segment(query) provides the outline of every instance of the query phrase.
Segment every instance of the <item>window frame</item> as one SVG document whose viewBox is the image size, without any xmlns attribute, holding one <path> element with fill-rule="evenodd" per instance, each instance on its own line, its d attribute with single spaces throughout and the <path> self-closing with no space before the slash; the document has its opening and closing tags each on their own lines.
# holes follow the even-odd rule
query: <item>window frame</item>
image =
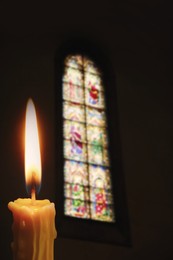
<svg viewBox="0 0 173 260">
<path fill-rule="evenodd" d="M 57 52 L 55 58 L 55 115 L 56 119 L 55 128 L 56 139 L 55 148 L 56 177 L 56 197 L 55 201 L 56 209 L 56 221 L 59 237 L 76 239 L 121 245 L 130 246 L 131 241 L 128 212 L 126 199 L 124 177 L 121 158 L 120 139 L 118 119 L 118 114 L 116 90 L 116 82 L 112 67 L 103 50 L 100 50 L 86 40 L 79 40 L 75 41 L 70 41 L 66 44 L 63 44 Z M 107 124 L 108 139 L 111 140 L 109 147 L 109 151 L 111 167 L 112 191 L 113 195 L 115 216 L 116 222 L 114 223 L 105 222 L 88 219 L 83 219 L 67 216 L 64 213 L 64 166 L 63 143 L 63 112 L 62 105 L 63 101 L 62 96 L 62 78 L 65 66 L 64 63 L 65 58 L 69 55 L 74 55 L 79 54 L 87 57 L 93 61 L 101 72 L 103 83 L 105 96 Z M 113 120 L 113 114 L 115 118 Z"/>
</svg>

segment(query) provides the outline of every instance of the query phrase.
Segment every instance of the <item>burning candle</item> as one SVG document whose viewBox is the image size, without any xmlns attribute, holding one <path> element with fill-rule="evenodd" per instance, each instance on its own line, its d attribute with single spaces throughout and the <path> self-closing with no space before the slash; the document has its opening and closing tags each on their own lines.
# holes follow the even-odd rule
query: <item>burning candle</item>
<svg viewBox="0 0 173 260">
<path fill-rule="evenodd" d="M 54 260 L 54 240 L 57 234 L 55 227 L 55 208 L 54 203 L 51 203 L 48 199 L 42 200 L 37 200 L 36 195 L 40 189 L 41 181 L 41 163 L 39 141 L 37 122 L 35 108 L 32 100 L 30 98 L 27 104 L 26 114 L 25 137 L 25 179 L 27 190 L 31 197 L 31 199 L 29 198 L 23 199 L 19 198 L 13 202 L 9 202 L 8 207 L 12 212 L 13 216 L 13 224 L 12 228 L 13 234 L 13 241 L 11 245 L 13 253 L 13 260 Z"/>
</svg>

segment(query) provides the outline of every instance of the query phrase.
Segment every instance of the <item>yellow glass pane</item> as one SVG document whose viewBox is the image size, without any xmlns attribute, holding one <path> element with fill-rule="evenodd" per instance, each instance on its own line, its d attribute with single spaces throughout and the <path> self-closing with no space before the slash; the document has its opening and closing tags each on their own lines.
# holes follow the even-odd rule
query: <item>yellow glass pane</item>
<svg viewBox="0 0 173 260">
<path fill-rule="evenodd" d="M 106 126 L 105 119 L 105 111 L 103 110 L 95 109 L 90 107 L 86 107 L 86 120 L 87 124 L 89 124 L 97 126 L 104 127 Z"/>
<path fill-rule="evenodd" d="M 83 104 L 84 102 L 84 92 L 83 88 L 75 85 L 71 85 L 70 83 L 64 83 L 63 86 L 63 99 L 69 101 L 78 103 Z"/>
<path fill-rule="evenodd" d="M 85 107 L 82 105 L 70 102 L 66 102 L 66 100 L 63 104 L 63 114 L 65 119 L 68 119 L 74 121 L 85 122 Z"/>
<path fill-rule="evenodd" d="M 81 71 L 83 64 L 82 56 L 80 55 L 71 55 L 69 56 L 65 59 L 65 65 L 76 69 L 80 69 Z"/>
<path fill-rule="evenodd" d="M 64 169 L 64 178 L 65 182 L 72 183 L 78 183 L 84 186 L 88 186 L 89 185 L 88 178 L 88 168 L 86 163 L 73 161 L 71 160 L 65 160 Z"/>
</svg>

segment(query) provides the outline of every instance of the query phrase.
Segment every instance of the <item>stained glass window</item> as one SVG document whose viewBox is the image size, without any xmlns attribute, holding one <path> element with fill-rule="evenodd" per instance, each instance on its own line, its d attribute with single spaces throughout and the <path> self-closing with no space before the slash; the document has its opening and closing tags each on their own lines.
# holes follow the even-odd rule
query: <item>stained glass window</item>
<svg viewBox="0 0 173 260">
<path fill-rule="evenodd" d="M 107 128 L 105 99 L 103 82 L 101 73 L 93 61 L 86 57 L 81 55 L 70 55 L 65 59 L 63 81 L 63 114 L 64 162 L 64 213 L 68 216 L 107 222 L 115 222 L 115 216 L 112 192 L 111 175 L 110 161 L 108 152 L 109 146 Z"/>
</svg>

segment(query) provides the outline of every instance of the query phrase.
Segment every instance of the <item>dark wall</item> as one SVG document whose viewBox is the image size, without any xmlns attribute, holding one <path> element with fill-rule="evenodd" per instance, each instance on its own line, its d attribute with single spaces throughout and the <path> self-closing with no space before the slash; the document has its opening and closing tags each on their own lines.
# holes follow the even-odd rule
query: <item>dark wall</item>
<svg viewBox="0 0 173 260">
<path fill-rule="evenodd" d="M 56 259 L 97 259 L 117 259 L 121 260 L 130 259 L 173 259 L 172 249 L 173 217 L 173 166 L 172 162 L 173 148 L 173 121 L 172 82 L 171 19 L 169 8 L 161 3 L 140 3 L 133 1 L 122 1 L 114 5 L 110 3 L 100 4 L 89 3 L 86 7 L 79 5 L 64 6 L 52 5 L 44 6 L 24 7 L 22 12 L 15 6 L 11 6 L 10 11 L 6 5 L 1 11 L 0 74 L 0 117 L 1 121 L 0 130 L 0 252 L 0 259 L 12 259 L 10 245 L 12 238 L 11 227 L 13 218 L 7 208 L 8 202 L 17 198 L 27 196 L 25 189 L 23 163 L 23 133 L 25 108 L 28 97 L 33 97 L 36 105 L 41 130 L 43 169 L 43 182 L 39 198 L 47 198 L 56 202 L 55 190 L 59 187 L 55 187 L 56 179 L 55 163 L 56 159 L 55 148 L 56 135 L 55 130 L 55 87 L 54 62 L 55 54 L 60 47 L 62 43 L 73 38 L 82 38 L 89 39 L 93 45 L 98 46 L 107 57 L 112 65 L 117 80 L 117 100 L 120 134 L 122 149 L 122 158 L 125 180 L 132 239 L 132 248 L 57 238 L 55 243 Z M 85 13 L 80 11 L 85 9 Z"/>
</svg>

